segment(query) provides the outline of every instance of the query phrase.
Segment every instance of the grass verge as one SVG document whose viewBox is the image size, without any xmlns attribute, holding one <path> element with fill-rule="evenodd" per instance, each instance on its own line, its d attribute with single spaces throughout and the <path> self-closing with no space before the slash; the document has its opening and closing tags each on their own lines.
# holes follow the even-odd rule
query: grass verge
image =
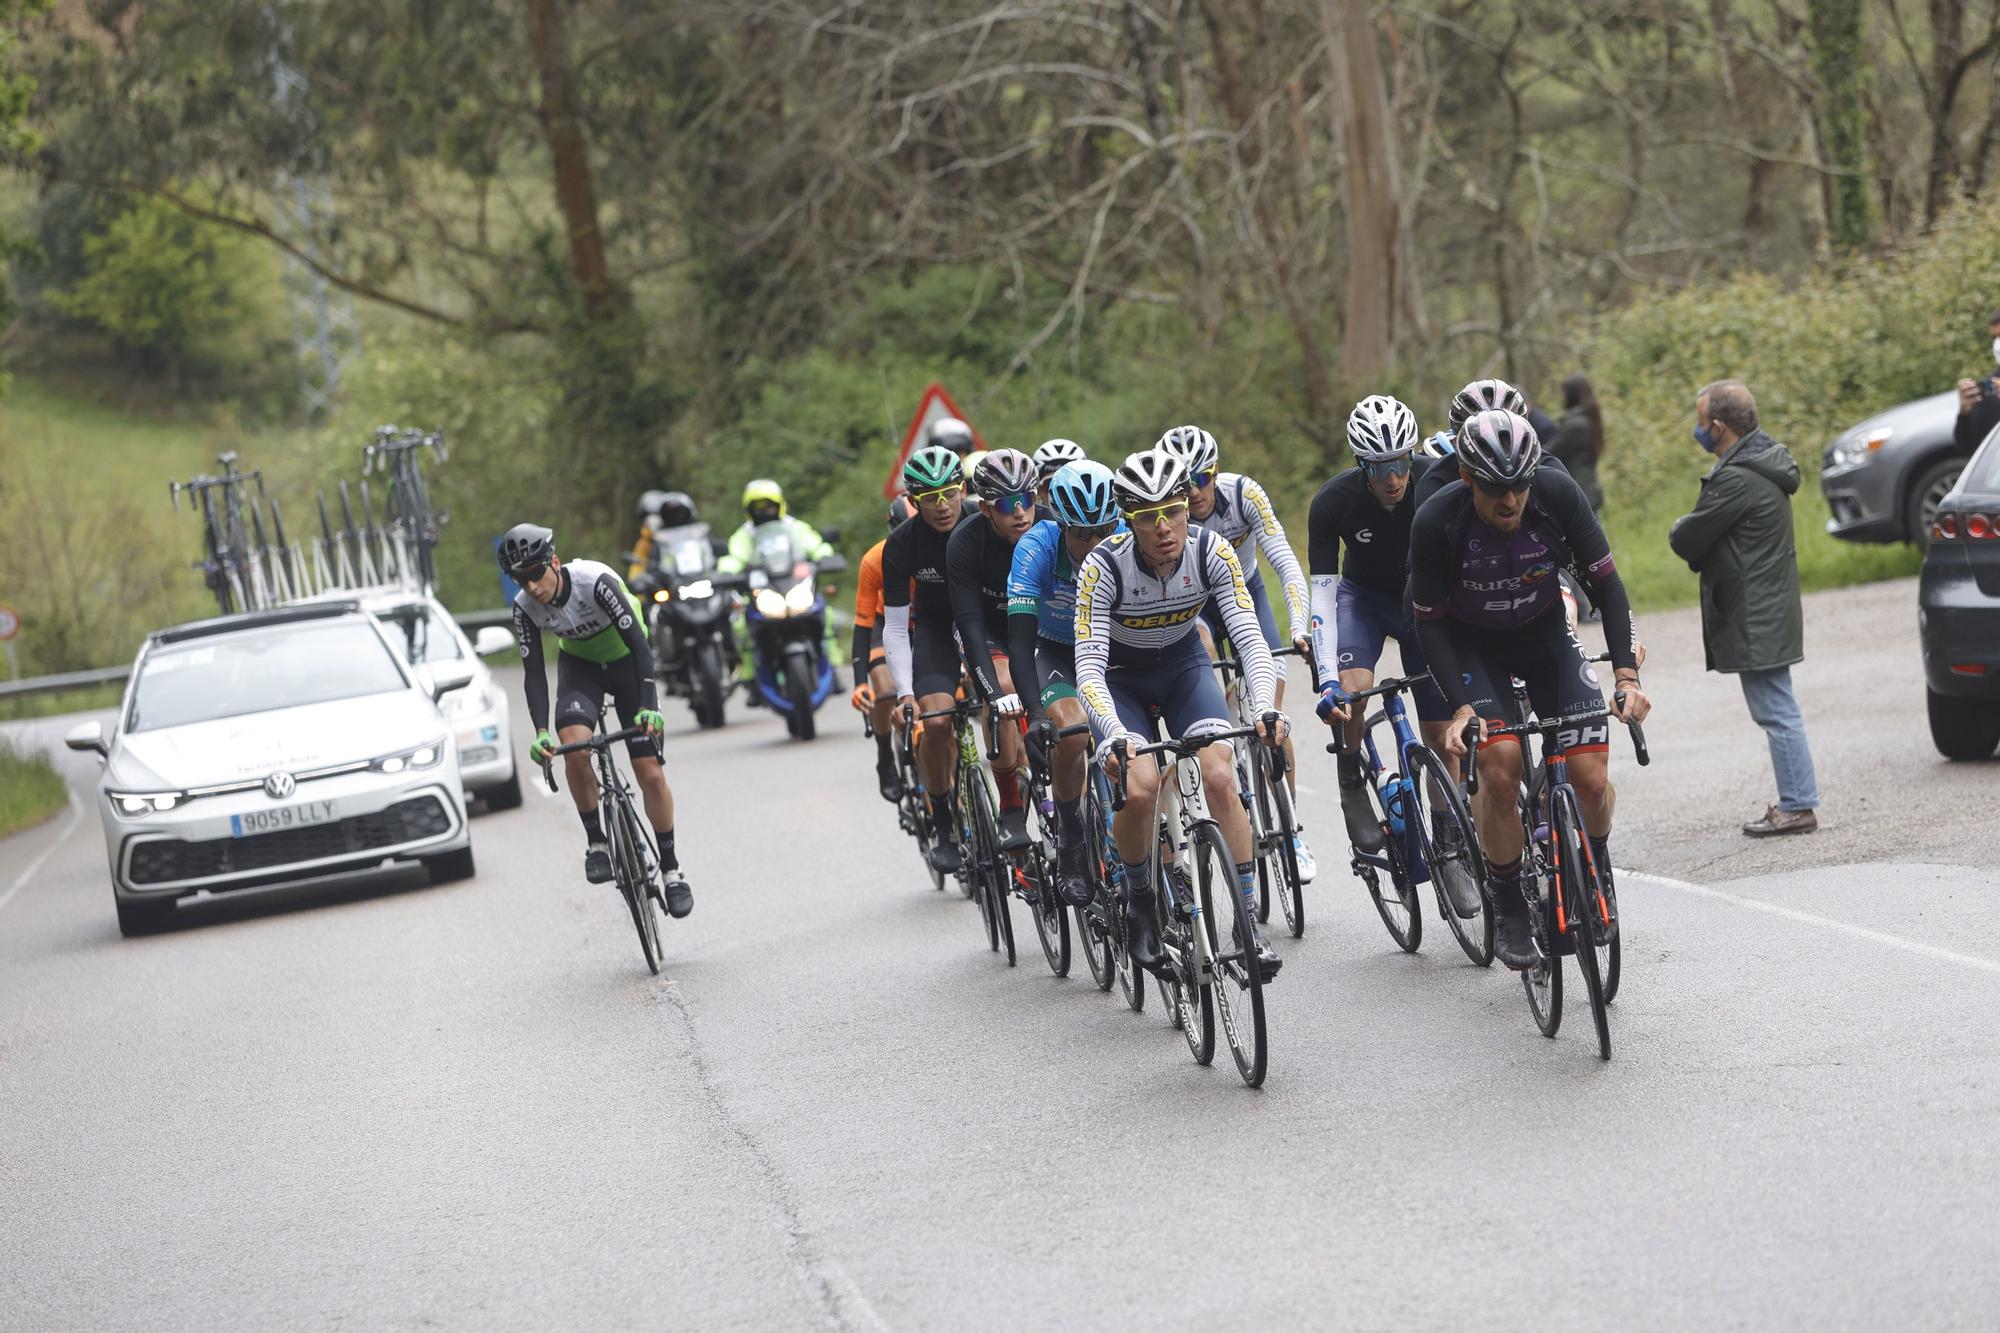
<svg viewBox="0 0 2000 1333">
<path fill-rule="evenodd" d="M 67 786 L 46 755 L 40 752 L 24 753 L 5 740 L 0 740 L 0 838 L 34 825 L 63 807 L 67 801 Z"/>
</svg>

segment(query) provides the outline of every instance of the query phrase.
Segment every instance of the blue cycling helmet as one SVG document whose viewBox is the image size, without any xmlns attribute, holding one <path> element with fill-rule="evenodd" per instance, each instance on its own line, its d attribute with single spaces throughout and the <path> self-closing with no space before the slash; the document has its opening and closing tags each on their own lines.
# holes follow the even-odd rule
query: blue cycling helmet
<svg viewBox="0 0 2000 1333">
<path fill-rule="evenodd" d="M 1067 527 L 1095 527 L 1113 523 L 1122 516 L 1114 491 L 1112 471 L 1105 465 L 1088 460 L 1066 464 L 1056 472 L 1049 484 L 1048 505 L 1060 525 Z"/>
</svg>

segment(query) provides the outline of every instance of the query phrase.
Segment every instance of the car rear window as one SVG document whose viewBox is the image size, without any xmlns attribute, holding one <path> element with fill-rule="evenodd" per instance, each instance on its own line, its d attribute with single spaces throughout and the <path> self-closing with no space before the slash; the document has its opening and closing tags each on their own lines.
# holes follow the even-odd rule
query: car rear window
<svg viewBox="0 0 2000 1333">
<path fill-rule="evenodd" d="M 367 623 L 349 620 L 274 626 L 159 648 L 146 657 L 136 681 L 126 730 L 137 732 L 407 689 L 406 680 L 392 653 Z"/>
<path fill-rule="evenodd" d="M 1967 467 L 1962 485 L 1964 492 L 1986 495 L 2000 493 L 2000 428 L 1995 428 L 1975 452 Z"/>
<path fill-rule="evenodd" d="M 407 662 L 418 665 L 459 659 L 462 655 L 457 632 L 436 607 L 424 604 L 412 604 L 376 613 L 389 636 Z"/>
</svg>

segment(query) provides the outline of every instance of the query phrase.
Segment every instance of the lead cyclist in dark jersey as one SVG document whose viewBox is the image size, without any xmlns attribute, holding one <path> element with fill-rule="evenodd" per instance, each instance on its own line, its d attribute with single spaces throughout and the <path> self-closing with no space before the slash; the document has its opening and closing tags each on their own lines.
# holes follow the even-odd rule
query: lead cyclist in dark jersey
<svg viewBox="0 0 2000 1333">
<path fill-rule="evenodd" d="M 1620 720 L 1642 721 L 1651 708 L 1640 684 L 1630 603 L 1603 533 L 1581 490 L 1565 472 L 1542 468 L 1542 448 L 1526 418 L 1497 410 L 1469 418 L 1457 439 L 1458 480 L 1444 487 L 1419 510 L 1411 531 L 1411 589 L 1420 640 L 1434 679 L 1456 710 L 1445 742 L 1449 754 L 1464 755 L 1466 724 L 1477 721 L 1480 788 L 1472 812 L 1489 869 L 1488 889 L 1499 917 L 1495 951 L 1505 965 L 1519 971 L 1535 965 L 1536 952 L 1520 882 L 1521 830 L 1516 807 L 1522 771 L 1522 747 L 1513 737 L 1486 740 L 1486 727 L 1522 721 L 1509 678 L 1522 679 L 1537 717 L 1553 720 L 1604 709 L 1599 676 L 1563 613 L 1558 570 L 1577 568 L 1602 612 L 1617 692 L 1610 709 Z M 1614 793 L 1608 778 L 1608 723 L 1600 720 L 1568 726 L 1559 733 L 1596 861 L 1608 873 Z"/>
<path fill-rule="evenodd" d="M 659 845 L 668 910 L 676 919 L 690 914 L 693 893 L 679 871 L 675 844 L 673 800 L 659 759 L 658 738 L 665 722 L 657 707 L 653 660 L 635 598 L 615 570 L 590 560 L 561 561 L 550 529 L 521 523 L 504 535 L 497 555 L 502 570 L 521 587 L 513 602 L 513 624 L 524 668 L 523 690 L 536 736 L 529 755 L 539 765 L 556 746 L 588 739 L 596 729 L 607 695 L 615 702 L 622 723 L 648 733 L 627 742 L 631 766 Z M 587 836 L 585 874 L 590 883 L 609 882 L 613 876 L 608 844 L 599 815 L 599 789 L 588 752 L 565 755 L 567 784 Z M 549 732 L 550 708 L 542 635 L 545 630 L 557 638 L 555 734 Z"/>
</svg>

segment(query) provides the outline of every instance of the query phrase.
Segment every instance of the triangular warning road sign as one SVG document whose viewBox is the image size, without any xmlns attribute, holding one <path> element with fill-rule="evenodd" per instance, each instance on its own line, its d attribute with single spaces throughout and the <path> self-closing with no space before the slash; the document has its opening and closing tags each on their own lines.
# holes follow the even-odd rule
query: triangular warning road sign
<svg viewBox="0 0 2000 1333">
<path fill-rule="evenodd" d="M 893 498 L 902 491 L 901 473 L 905 463 L 936 420 L 953 417 L 965 420 L 965 415 L 940 383 L 933 382 L 925 389 L 920 405 L 903 438 L 900 450 L 884 485 L 883 494 L 885 499 Z M 986 446 L 974 427 L 975 447 L 983 450 Z"/>
</svg>

